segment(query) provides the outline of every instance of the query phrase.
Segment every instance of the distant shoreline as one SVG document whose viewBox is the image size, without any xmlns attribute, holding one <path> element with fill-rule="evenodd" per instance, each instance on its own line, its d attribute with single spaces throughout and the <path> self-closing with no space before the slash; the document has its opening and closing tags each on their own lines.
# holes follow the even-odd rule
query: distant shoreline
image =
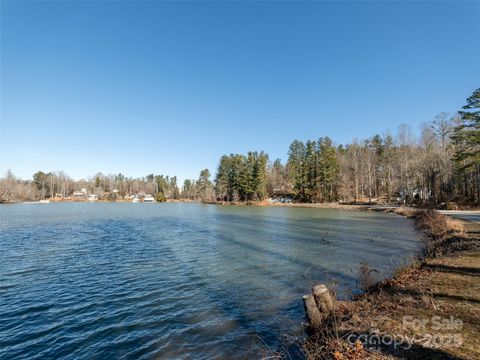
<svg viewBox="0 0 480 360">
<path fill-rule="evenodd" d="M 267 207 L 305 208 L 334 209 L 353 211 L 365 211 L 392 212 L 401 211 L 401 209 L 417 209 L 416 207 L 412 208 L 412 207 L 393 204 L 368 204 L 364 203 L 360 204 L 351 204 L 334 202 L 316 203 L 279 203 L 266 201 L 250 202 L 232 202 L 212 201 L 204 202 L 195 200 L 181 199 L 169 199 L 163 202 L 154 202 L 157 203 L 195 203 L 208 205 L 229 206 Z M 122 199 L 113 201 L 109 200 L 101 200 L 91 201 L 79 199 L 45 199 L 52 203 L 132 203 L 132 201 Z M 28 201 L 20 202 L 4 202 L 0 203 L 4 205 L 21 204 L 34 204 L 41 203 L 38 201 Z M 462 206 L 455 210 L 462 211 L 480 211 L 479 207 Z"/>
<path fill-rule="evenodd" d="M 390 205 L 376 205 L 356 204 L 326 203 L 276 203 L 267 201 L 251 202 L 233 202 L 211 201 L 205 202 L 194 200 L 188 200 L 184 199 L 178 200 L 171 199 L 161 202 L 154 202 L 157 203 L 195 203 L 208 205 L 231 206 L 267 207 L 281 207 L 304 208 L 318 208 L 337 209 L 354 210 L 373 209 L 375 208 L 385 210 L 383 209 L 397 208 L 400 206 Z M 80 199 L 44 199 L 51 203 L 132 203 L 132 200 L 98 200 L 92 201 Z M 16 202 L 3 202 L 0 204 L 33 204 L 40 203 L 40 201 L 20 201 Z"/>
</svg>

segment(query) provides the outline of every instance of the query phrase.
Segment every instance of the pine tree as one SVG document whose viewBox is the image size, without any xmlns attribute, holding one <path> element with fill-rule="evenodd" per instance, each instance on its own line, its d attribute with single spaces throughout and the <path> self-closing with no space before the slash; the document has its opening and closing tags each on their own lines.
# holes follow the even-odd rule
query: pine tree
<svg viewBox="0 0 480 360">
<path fill-rule="evenodd" d="M 254 200 L 262 200 L 265 198 L 267 191 L 267 176 L 266 172 L 267 170 L 268 156 L 263 151 L 259 153 L 255 152 L 255 160 L 253 168 L 253 177 L 252 175 L 254 194 Z"/>
<path fill-rule="evenodd" d="M 200 173 L 199 178 L 197 182 L 197 188 L 199 193 L 199 197 L 203 202 L 212 201 L 213 199 L 213 185 L 211 181 L 210 180 L 210 171 L 207 169 L 203 169 Z"/>
<path fill-rule="evenodd" d="M 304 201 L 311 202 L 315 201 L 318 197 L 319 189 L 317 179 L 317 160 L 318 154 L 317 143 L 314 141 L 308 140 L 305 145 L 305 156 L 303 164 L 303 178 L 305 183 L 304 186 L 305 190 Z"/>
<path fill-rule="evenodd" d="M 319 157 L 318 161 L 319 181 L 321 187 L 323 200 L 330 201 L 328 202 L 335 200 L 336 196 L 335 186 L 336 184 L 339 167 L 336 150 L 332 143 L 331 139 L 328 137 L 320 138 L 319 143 Z"/>
<path fill-rule="evenodd" d="M 467 105 L 463 106 L 464 111 L 459 111 L 460 119 L 459 125 L 454 128 L 452 139 L 456 149 L 454 159 L 457 165 L 458 174 L 462 179 L 461 183 L 464 191 L 464 196 L 474 201 L 480 199 L 480 109 L 480 88 L 477 88 L 467 100 Z"/>
<path fill-rule="evenodd" d="M 231 201 L 231 184 L 229 180 L 231 176 L 229 176 L 231 164 L 231 159 L 229 156 L 225 155 L 221 157 L 217 170 L 215 181 L 215 192 L 218 198 L 222 201 Z"/>
<path fill-rule="evenodd" d="M 289 155 L 287 167 L 290 180 L 293 189 L 295 193 L 295 197 L 301 201 L 305 201 L 306 195 L 305 187 L 306 183 L 305 174 L 304 167 L 305 169 L 305 159 L 306 151 L 304 143 L 298 140 L 296 140 L 291 143 L 288 155 Z"/>
<path fill-rule="evenodd" d="M 480 110 L 474 110 L 476 109 L 480 109 L 480 88 L 475 90 L 471 97 L 467 98 L 467 105 L 463 106 L 466 111 L 459 111 L 461 118 L 461 122 L 454 130 L 452 138 L 456 146 L 456 153 L 454 158 L 459 164 L 461 169 L 470 169 L 474 168 L 480 164 Z"/>
</svg>

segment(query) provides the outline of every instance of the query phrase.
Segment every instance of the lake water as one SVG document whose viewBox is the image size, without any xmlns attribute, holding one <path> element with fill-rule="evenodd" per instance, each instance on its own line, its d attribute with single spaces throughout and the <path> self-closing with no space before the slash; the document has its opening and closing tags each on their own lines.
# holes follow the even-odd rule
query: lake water
<svg viewBox="0 0 480 360">
<path fill-rule="evenodd" d="M 117 358 L 125 359 L 192 358 L 198 359 L 255 357 L 255 343 L 275 350 L 294 336 L 303 336 L 302 322 L 304 318 L 302 295 L 308 292 L 314 282 L 337 282 L 339 289 L 355 289 L 359 264 L 365 261 L 388 276 L 396 264 L 423 246 L 411 220 L 392 214 L 305 208 L 221 206 L 194 204 L 68 203 L 6 205 L 0 206 L 1 228 L 0 253 L 0 356 L 2 360 L 17 358 L 39 359 L 56 358 L 68 359 Z"/>
</svg>

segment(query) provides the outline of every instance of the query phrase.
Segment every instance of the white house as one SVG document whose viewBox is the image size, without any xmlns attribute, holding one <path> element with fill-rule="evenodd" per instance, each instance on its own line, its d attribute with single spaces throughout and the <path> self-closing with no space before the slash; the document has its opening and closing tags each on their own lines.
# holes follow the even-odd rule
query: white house
<svg viewBox="0 0 480 360">
<path fill-rule="evenodd" d="M 150 194 L 146 194 L 144 198 L 144 203 L 153 203 L 155 202 L 155 198 L 151 195 Z"/>
<path fill-rule="evenodd" d="M 73 196 L 82 197 L 80 196 L 85 196 L 87 195 L 87 191 L 86 188 L 83 188 L 79 191 L 75 191 L 73 192 Z"/>
</svg>

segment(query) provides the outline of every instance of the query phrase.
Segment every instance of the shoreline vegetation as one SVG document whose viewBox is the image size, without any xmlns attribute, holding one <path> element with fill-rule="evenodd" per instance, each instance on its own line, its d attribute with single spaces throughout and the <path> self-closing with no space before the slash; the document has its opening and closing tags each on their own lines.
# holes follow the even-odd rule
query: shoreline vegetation
<svg viewBox="0 0 480 360">
<path fill-rule="evenodd" d="M 365 139 L 354 139 L 348 144 L 336 144 L 327 136 L 305 141 L 295 140 L 289 145 L 287 161 L 273 160 L 264 151 L 251 151 L 246 154 L 221 155 L 214 176 L 209 169 L 202 169 L 197 179 L 187 179 L 179 186 L 177 177 L 151 173 L 143 177 L 128 177 L 121 173 L 108 175 L 98 173 L 88 179 L 74 180 L 62 171 L 50 172 L 38 171 L 28 180 L 18 178 L 9 170 L 0 181 L 0 203 L 35 201 L 71 201 L 75 200 L 143 202 L 146 197 L 157 202 L 181 200 L 211 203 L 261 204 L 268 199 L 283 203 L 344 203 L 393 204 L 424 207 L 446 207 L 454 210 L 457 206 L 475 206 L 480 204 L 480 87 L 466 101 L 466 105 L 455 114 L 440 113 L 431 121 L 424 123 L 419 134 L 414 134 L 408 125 L 401 123 L 395 135 L 388 131 L 381 135 L 377 134 Z"/>
<path fill-rule="evenodd" d="M 352 296 L 351 300 L 335 301 L 332 312 L 319 327 L 307 327 L 310 336 L 300 346 L 307 359 L 359 360 L 364 359 L 417 359 L 421 358 L 448 359 L 467 359 L 480 358 L 480 285 L 478 278 L 480 271 L 480 225 L 464 220 L 457 220 L 441 214 L 434 210 L 423 210 L 403 207 L 389 210 L 397 214 L 415 219 L 416 227 L 424 233 L 425 247 L 423 253 L 397 268 L 393 277 L 377 282 L 374 277 L 375 269 L 370 269 L 367 264 L 362 264 L 359 270 L 360 282 L 364 291 L 362 295 Z"/>
<path fill-rule="evenodd" d="M 359 203 L 355 204 L 351 203 L 327 202 L 328 203 L 310 203 L 292 202 L 288 203 L 274 202 L 268 200 L 244 202 L 205 201 L 182 199 L 168 199 L 162 203 L 195 203 L 207 205 L 230 206 L 265 207 L 307 208 L 330 209 L 334 209 L 350 211 L 368 211 L 396 213 L 400 215 L 410 217 L 406 215 L 410 212 L 414 212 L 425 208 L 420 208 L 406 207 L 402 205 L 395 204 Z M 480 206 L 475 205 L 442 204 L 446 210 L 473 211 L 480 211 Z M 88 203 L 93 202 L 88 200 L 68 199 L 53 199 L 48 202 L 57 203 Z M 131 200 L 96 200 L 95 203 L 131 203 Z M 24 202 L 6 202 L 1 204 L 34 203 L 40 203 L 37 201 L 28 201 Z"/>
</svg>

